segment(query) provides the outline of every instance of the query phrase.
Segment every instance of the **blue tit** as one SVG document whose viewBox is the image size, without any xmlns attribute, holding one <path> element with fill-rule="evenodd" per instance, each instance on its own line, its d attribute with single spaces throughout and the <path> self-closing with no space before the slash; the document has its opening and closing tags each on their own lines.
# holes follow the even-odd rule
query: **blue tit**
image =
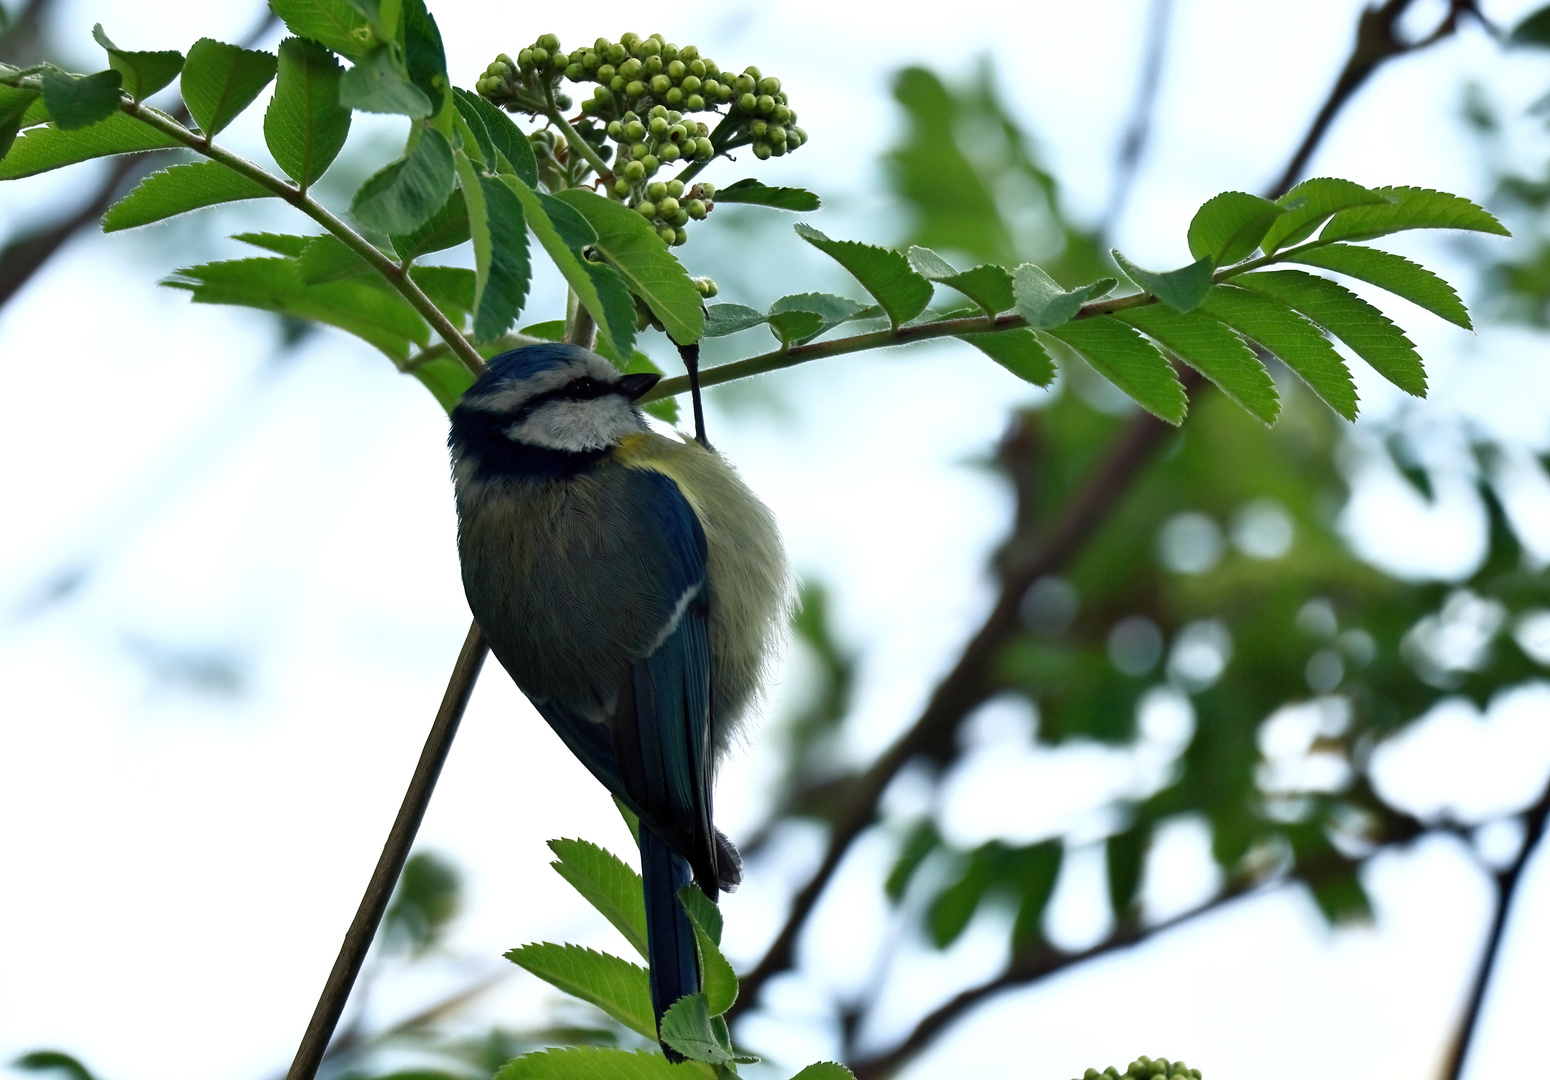
<svg viewBox="0 0 1550 1080">
<path fill-rule="evenodd" d="M 650 430 L 635 404 L 660 378 L 654 374 L 624 374 L 592 352 L 567 344 L 536 344 L 494 358 L 452 412 L 450 438 L 463 581 L 470 608 L 498 660 L 567 746 L 606 788 L 639 817 L 652 999 L 658 1025 L 668 1005 L 701 988 L 694 933 L 676 893 L 691 880 L 712 900 L 741 881 L 741 861 L 735 847 L 712 823 L 712 790 L 716 768 L 758 691 L 790 612 L 790 575 L 773 517 L 720 455 L 689 439 L 667 438 Z"/>
</svg>

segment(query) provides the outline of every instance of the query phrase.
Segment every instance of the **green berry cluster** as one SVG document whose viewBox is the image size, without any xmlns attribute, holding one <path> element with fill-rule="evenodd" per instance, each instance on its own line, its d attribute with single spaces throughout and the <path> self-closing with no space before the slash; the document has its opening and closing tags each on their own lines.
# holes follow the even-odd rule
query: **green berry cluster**
<svg viewBox="0 0 1550 1080">
<path fill-rule="evenodd" d="M 551 115 L 570 108 L 570 98 L 558 90 L 561 79 L 595 86 L 582 103 L 573 130 L 604 164 L 612 162 L 608 191 L 642 213 L 670 245 L 685 242 L 687 220 L 703 218 L 713 206 L 710 185 L 685 186 L 711 159 L 747 145 L 760 161 L 795 150 L 808 139 L 778 80 L 751 66 L 736 74 L 701 56 L 695 46 L 679 47 L 656 35 L 644 38 L 628 32 L 616 42 L 600 37 L 591 46 L 566 52 L 554 34 L 544 34 L 514 58 L 501 53 L 476 83 L 478 93 L 509 111 Z M 580 180 L 589 166 L 552 141 L 535 149 L 543 165 L 545 152 L 572 185 Z M 678 180 L 656 179 L 660 171 L 671 166 L 686 166 Z M 715 128 L 693 116 L 697 112 L 718 117 Z"/>
<path fill-rule="evenodd" d="M 1102 1071 L 1090 1068 L 1085 1071 L 1082 1080 L 1201 1080 L 1201 1070 L 1188 1068 L 1182 1061 L 1170 1061 L 1165 1058 L 1150 1058 L 1143 1055 L 1132 1062 L 1123 1073 L 1112 1066 Z"/>
</svg>

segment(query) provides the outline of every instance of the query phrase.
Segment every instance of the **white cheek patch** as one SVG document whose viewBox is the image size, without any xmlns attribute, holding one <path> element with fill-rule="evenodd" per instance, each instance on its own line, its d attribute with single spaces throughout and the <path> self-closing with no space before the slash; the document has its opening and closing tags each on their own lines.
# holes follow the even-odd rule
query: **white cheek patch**
<svg viewBox="0 0 1550 1080">
<path fill-rule="evenodd" d="M 572 452 L 598 451 L 614 446 L 625 436 L 645 429 L 644 423 L 634 411 L 632 405 L 620 395 L 610 394 L 600 398 L 580 401 L 559 400 L 545 403 L 522 421 L 505 429 L 504 434 L 513 441 L 550 449 Z"/>
</svg>

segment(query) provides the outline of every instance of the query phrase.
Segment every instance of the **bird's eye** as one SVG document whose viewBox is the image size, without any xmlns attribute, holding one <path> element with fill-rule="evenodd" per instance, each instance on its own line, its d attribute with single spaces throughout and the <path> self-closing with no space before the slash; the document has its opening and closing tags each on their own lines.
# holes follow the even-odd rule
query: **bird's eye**
<svg viewBox="0 0 1550 1080">
<path fill-rule="evenodd" d="M 566 388 L 566 396 L 575 400 L 585 400 L 595 398 L 607 392 L 607 387 L 591 377 L 581 377 L 570 382 Z"/>
</svg>

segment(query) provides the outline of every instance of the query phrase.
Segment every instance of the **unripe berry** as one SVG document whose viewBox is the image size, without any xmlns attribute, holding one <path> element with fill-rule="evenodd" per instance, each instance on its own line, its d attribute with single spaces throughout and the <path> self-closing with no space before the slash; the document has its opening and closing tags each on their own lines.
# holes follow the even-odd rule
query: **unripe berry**
<svg viewBox="0 0 1550 1080">
<path fill-rule="evenodd" d="M 644 218 L 648 221 L 655 219 L 658 213 L 658 207 L 654 202 L 646 201 L 641 203 L 636 207 L 636 211 Z"/>
<path fill-rule="evenodd" d="M 668 244 L 672 244 L 675 240 L 677 235 L 676 230 L 669 226 L 664 225 L 658 227 L 656 231 L 661 239 Z"/>
<path fill-rule="evenodd" d="M 680 60 L 675 59 L 667 64 L 665 72 L 670 78 L 676 82 L 682 80 L 688 73 L 687 66 Z"/>
<path fill-rule="evenodd" d="M 703 220 L 708 214 L 708 209 L 706 204 L 703 200 L 697 199 L 692 199 L 683 205 L 690 218 L 697 220 Z"/>
<path fill-rule="evenodd" d="M 689 133 L 687 128 L 682 123 L 675 123 L 668 128 L 666 134 L 668 140 L 675 144 L 682 143 Z"/>
<path fill-rule="evenodd" d="M 757 107 L 759 112 L 765 114 L 771 114 L 777 105 L 772 95 L 762 95 L 757 98 Z"/>
<path fill-rule="evenodd" d="M 585 73 L 583 65 L 579 63 L 571 63 L 565 68 L 564 73 L 565 77 L 572 81 L 579 81 L 584 77 Z"/>
<path fill-rule="evenodd" d="M 710 182 L 702 182 L 697 185 L 700 195 L 704 199 L 709 200 L 713 200 L 716 190 L 716 186 Z"/>
<path fill-rule="evenodd" d="M 532 64 L 536 67 L 542 67 L 547 63 L 550 55 L 547 49 L 540 47 L 535 47 L 530 50 L 530 57 Z"/>
<path fill-rule="evenodd" d="M 605 55 L 609 61 L 615 65 L 622 63 L 628 56 L 628 51 L 622 44 L 614 43 L 609 46 Z"/>
<path fill-rule="evenodd" d="M 533 62 L 533 50 L 530 48 L 526 48 L 519 51 L 517 58 L 519 66 L 526 68 L 532 66 Z"/>
<path fill-rule="evenodd" d="M 593 44 L 594 51 L 601 55 L 606 53 L 612 43 L 603 37 L 598 37 Z"/>
<path fill-rule="evenodd" d="M 617 93 L 622 93 L 625 89 L 627 83 L 625 79 L 622 75 L 615 75 L 607 81 L 611 90 Z"/>
<path fill-rule="evenodd" d="M 681 209 L 666 219 L 677 228 L 685 227 L 691 217 L 686 210 Z"/>
<path fill-rule="evenodd" d="M 687 93 L 693 93 L 699 91 L 702 85 L 702 80 L 698 77 L 690 74 L 683 77 L 680 83 L 682 90 Z"/>
<path fill-rule="evenodd" d="M 603 63 L 596 70 L 596 78 L 601 82 L 606 83 L 613 79 L 617 73 L 617 69 L 611 64 Z"/>
<path fill-rule="evenodd" d="M 652 134 L 660 137 L 666 133 L 669 129 L 669 124 L 665 116 L 652 116 L 649 127 Z"/>
<path fill-rule="evenodd" d="M 758 91 L 762 94 L 774 95 L 779 93 L 781 88 L 781 84 L 779 79 L 770 75 L 759 80 L 758 85 Z"/>
<path fill-rule="evenodd" d="M 764 120 L 755 120 L 749 124 L 749 130 L 752 135 L 757 138 L 765 137 L 769 126 Z"/>
<path fill-rule="evenodd" d="M 707 68 L 702 60 L 695 59 L 687 62 L 687 74 L 701 79 L 707 73 Z"/>
<path fill-rule="evenodd" d="M 639 35 L 632 32 L 626 32 L 620 36 L 619 43 L 623 47 L 628 48 L 633 47 L 640 39 Z"/>
<path fill-rule="evenodd" d="M 651 77 L 650 86 L 653 93 L 659 95 L 665 95 L 672 85 L 671 80 L 664 74 L 658 74 Z"/>
<path fill-rule="evenodd" d="M 664 62 L 660 56 L 651 56 L 646 59 L 645 64 L 645 70 L 648 75 L 655 75 L 663 72 Z"/>
<path fill-rule="evenodd" d="M 648 175 L 654 175 L 658 170 L 660 166 L 660 159 L 655 155 L 649 154 L 640 160 L 644 166 Z"/>
<path fill-rule="evenodd" d="M 784 143 L 770 143 L 771 151 L 772 155 L 777 157 L 782 156 L 789 150 L 788 146 Z"/>
<path fill-rule="evenodd" d="M 632 98 L 637 98 L 643 96 L 646 91 L 645 84 L 640 80 L 636 79 L 628 82 L 625 87 L 625 93 Z"/>
<path fill-rule="evenodd" d="M 668 119 L 669 113 L 665 106 L 659 104 L 653 106 L 648 114 L 650 118 L 655 119 L 659 118 Z M 670 118 L 667 122 L 671 123 Z"/>
<path fill-rule="evenodd" d="M 624 138 L 633 143 L 642 141 L 646 134 L 646 128 L 639 120 L 633 119 L 623 125 L 623 132 Z"/>
<path fill-rule="evenodd" d="M 633 79 L 639 76 L 644 68 L 643 64 L 638 58 L 631 57 L 618 66 L 618 73 L 626 77 L 626 79 Z"/>
<path fill-rule="evenodd" d="M 685 187 L 682 181 L 675 178 L 666 182 L 664 186 L 664 193 L 669 196 L 676 198 L 682 197 Z"/>
<path fill-rule="evenodd" d="M 778 146 L 785 145 L 788 141 L 788 135 L 786 129 L 778 125 L 773 125 L 768 128 L 766 133 L 771 143 Z"/>
<path fill-rule="evenodd" d="M 659 35 L 654 35 L 642 43 L 642 55 L 649 57 L 659 55 L 662 50 L 663 42 Z"/>
<path fill-rule="evenodd" d="M 678 58 L 687 63 L 692 62 L 699 59 L 699 52 L 696 46 L 685 46 L 678 51 Z"/>
<path fill-rule="evenodd" d="M 678 160 L 681 155 L 680 147 L 670 142 L 660 147 L 658 152 L 660 157 L 663 162 L 672 162 Z"/>
<path fill-rule="evenodd" d="M 644 179 L 647 171 L 645 166 L 640 160 L 632 160 L 626 164 L 623 171 L 626 178 L 633 183 Z"/>
<path fill-rule="evenodd" d="M 777 105 L 772 115 L 772 119 L 777 123 L 784 125 L 791 122 L 794 115 L 790 109 L 783 105 Z"/>
<path fill-rule="evenodd" d="M 599 85 L 594 88 L 593 97 L 599 104 L 611 101 L 612 96 L 608 89 L 604 86 Z"/>
<path fill-rule="evenodd" d="M 702 298 L 708 299 L 717 295 L 719 291 L 715 281 L 708 277 L 698 277 L 690 279 Z"/>
<path fill-rule="evenodd" d="M 738 101 L 738 107 L 742 112 L 751 114 L 756 112 L 758 107 L 758 98 L 750 92 L 742 94 Z"/>
<path fill-rule="evenodd" d="M 683 90 L 677 87 L 673 87 L 668 90 L 664 96 L 664 100 L 668 103 L 674 105 L 684 104 L 685 96 Z"/>
<path fill-rule="evenodd" d="M 753 65 L 750 65 L 744 68 L 744 73 L 756 81 L 762 77 L 762 73 L 758 67 Z"/>
<path fill-rule="evenodd" d="M 680 57 L 680 49 L 676 44 L 670 43 L 665 43 L 662 48 L 662 56 L 665 62 L 670 62 Z"/>
<path fill-rule="evenodd" d="M 755 141 L 752 146 L 753 151 L 756 158 L 761 161 L 766 160 L 772 156 L 773 149 L 768 142 L 760 141 Z"/>
<path fill-rule="evenodd" d="M 692 111 L 699 111 L 705 108 L 705 100 L 699 93 L 691 93 L 684 97 L 683 102 L 686 108 Z"/>
<path fill-rule="evenodd" d="M 560 110 L 568 110 L 572 105 L 572 100 L 569 95 L 562 93 L 555 95 L 554 101 L 556 107 Z"/>
<path fill-rule="evenodd" d="M 753 93 L 758 85 L 756 79 L 745 72 L 745 74 L 736 76 L 732 83 L 734 89 L 739 95 Z"/>
<path fill-rule="evenodd" d="M 714 156 L 715 150 L 713 143 L 709 138 L 702 137 L 697 140 L 697 152 L 694 156 L 700 160 L 708 160 Z"/>
<path fill-rule="evenodd" d="M 672 246 L 681 246 L 687 243 L 688 235 L 684 228 L 680 227 L 674 230 L 674 239 L 670 242 Z"/>
<path fill-rule="evenodd" d="M 635 160 L 642 161 L 648 156 L 650 151 L 648 145 L 644 142 L 636 142 L 631 147 L 631 155 Z"/>
<path fill-rule="evenodd" d="M 673 197 L 664 195 L 664 197 L 657 201 L 656 208 L 658 213 L 665 219 L 670 218 L 679 211 L 680 206 L 678 200 Z"/>
<path fill-rule="evenodd" d="M 621 178 L 615 180 L 614 187 L 615 193 L 621 197 L 628 197 L 632 186 L 628 180 Z"/>
<path fill-rule="evenodd" d="M 705 95 L 710 98 L 715 98 L 720 94 L 722 87 L 714 78 L 707 77 L 702 84 L 702 90 Z"/>
<path fill-rule="evenodd" d="M 549 33 L 540 36 L 535 44 L 551 52 L 557 51 L 560 46 L 560 42 L 556 34 Z"/>
</svg>

